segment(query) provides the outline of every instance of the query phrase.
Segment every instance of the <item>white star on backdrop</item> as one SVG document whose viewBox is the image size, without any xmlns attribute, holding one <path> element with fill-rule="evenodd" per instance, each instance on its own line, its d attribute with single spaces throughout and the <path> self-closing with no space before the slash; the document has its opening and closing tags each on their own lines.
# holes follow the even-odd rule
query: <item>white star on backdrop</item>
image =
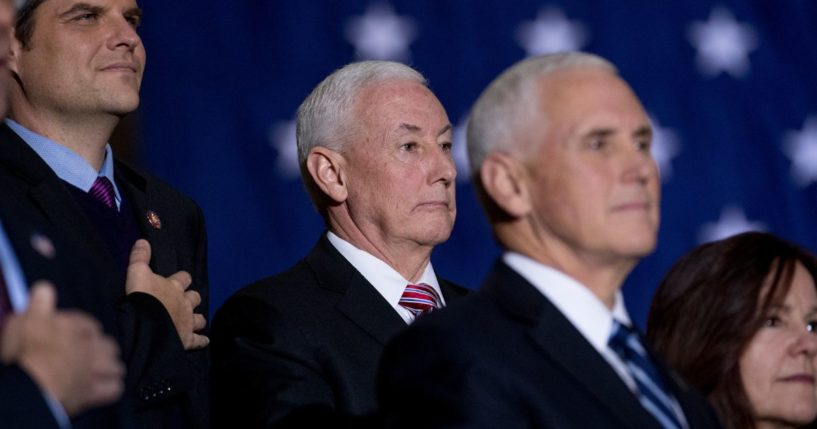
<svg viewBox="0 0 817 429">
<path fill-rule="evenodd" d="M 410 53 L 409 46 L 416 36 L 416 25 L 411 18 L 396 15 L 390 5 L 385 3 L 374 3 L 368 7 L 364 15 L 349 19 L 346 26 L 346 38 L 355 47 L 357 58 L 363 60 L 368 59 L 383 60 L 406 61 L 410 60 Z"/>
<path fill-rule="evenodd" d="M 672 129 L 661 126 L 655 118 L 651 116 L 650 120 L 653 130 L 653 139 L 651 152 L 658 166 L 661 176 L 661 182 L 667 182 L 672 175 L 672 159 L 680 153 L 680 146 L 676 134 Z"/>
<path fill-rule="evenodd" d="M 468 120 L 465 118 L 460 121 L 459 124 L 455 125 L 453 131 L 453 148 L 452 155 L 454 159 L 457 171 L 457 183 L 468 183 L 470 178 L 470 165 L 467 153 L 467 145 L 466 140 Z"/>
<path fill-rule="evenodd" d="M 797 184 L 804 187 L 817 180 L 817 116 L 813 116 L 807 119 L 801 131 L 791 131 L 787 133 L 784 143 L 784 150 L 786 154 L 792 161 L 792 167 L 791 174 Z"/>
<path fill-rule="evenodd" d="M 578 21 L 568 20 L 564 13 L 559 9 L 554 7 L 547 7 L 540 10 L 535 20 L 523 22 L 518 28 L 516 34 L 517 42 L 526 52 L 528 56 L 532 56 L 565 51 L 578 50 L 584 46 L 588 38 L 588 33 L 585 26 Z"/>
<path fill-rule="evenodd" d="M 281 178 L 292 179 L 300 177 L 300 171 L 298 161 L 296 138 L 296 123 L 293 119 L 292 121 L 280 121 L 275 123 L 270 129 L 268 136 L 270 145 L 276 150 L 277 154 L 275 162 L 275 168 Z"/>
<path fill-rule="evenodd" d="M 757 40 L 756 33 L 750 25 L 737 22 L 730 11 L 721 7 L 717 7 L 712 10 L 708 22 L 696 22 L 690 25 L 688 33 L 691 42 L 698 52 L 696 57 L 696 61 L 700 72 L 709 77 L 713 77 L 725 71 L 735 77 L 744 77 L 750 70 L 749 53 L 757 47 Z"/>
<path fill-rule="evenodd" d="M 716 222 L 704 224 L 701 228 L 699 235 L 699 242 L 703 243 L 723 239 L 743 232 L 752 231 L 763 231 L 766 229 L 763 223 L 749 221 L 740 207 L 734 206 L 727 206 L 722 211 L 719 220 Z"/>
</svg>

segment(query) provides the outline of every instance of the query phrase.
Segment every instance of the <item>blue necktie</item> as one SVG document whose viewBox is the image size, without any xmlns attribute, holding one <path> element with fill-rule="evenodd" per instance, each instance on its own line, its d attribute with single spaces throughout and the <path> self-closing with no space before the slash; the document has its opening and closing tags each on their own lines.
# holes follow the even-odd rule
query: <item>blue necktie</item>
<svg viewBox="0 0 817 429">
<path fill-rule="evenodd" d="M 656 418 L 665 429 L 682 429 L 681 418 L 677 414 L 672 404 L 672 398 L 660 374 L 641 343 L 637 332 L 629 327 L 614 320 L 612 333 L 608 341 L 609 346 L 622 360 L 628 368 L 636 383 L 638 399 L 642 406 Z"/>
</svg>

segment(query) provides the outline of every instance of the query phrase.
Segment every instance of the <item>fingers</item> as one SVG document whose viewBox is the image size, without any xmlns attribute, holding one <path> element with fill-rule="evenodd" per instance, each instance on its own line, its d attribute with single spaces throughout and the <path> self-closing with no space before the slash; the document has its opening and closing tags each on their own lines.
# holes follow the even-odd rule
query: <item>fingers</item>
<svg viewBox="0 0 817 429">
<path fill-rule="evenodd" d="M 135 242 L 132 248 L 130 255 L 129 264 L 133 264 L 140 263 L 149 264 L 151 256 L 151 247 L 148 241 L 144 239 L 140 239 Z"/>
<path fill-rule="evenodd" d="M 194 312 L 193 317 L 193 331 L 196 332 L 201 330 L 205 328 L 206 326 L 206 320 L 203 315 Z"/>
<path fill-rule="evenodd" d="M 197 291 L 193 290 L 187 290 L 184 295 L 185 299 L 186 300 L 191 304 L 193 309 L 195 309 L 201 302 L 201 297 L 199 293 Z"/>
<path fill-rule="evenodd" d="M 167 278 L 179 285 L 185 290 L 190 286 L 192 282 L 192 278 L 188 272 L 184 271 L 180 271 Z"/>
<path fill-rule="evenodd" d="M 55 312 L 57 297 L 56 288 L 49 282 L 40 280 L 32 285 L 27 312 L 32 315 L 40 317 L 45 317 Z"/>
<path fill-rule="evenodd" d="M 205 348 L 209 343 L 210 339 L 206 336 L 198 334 L 193 334 L 187 344 L 185 344 L 185 350 L 195 350 Z"/>
</svg>

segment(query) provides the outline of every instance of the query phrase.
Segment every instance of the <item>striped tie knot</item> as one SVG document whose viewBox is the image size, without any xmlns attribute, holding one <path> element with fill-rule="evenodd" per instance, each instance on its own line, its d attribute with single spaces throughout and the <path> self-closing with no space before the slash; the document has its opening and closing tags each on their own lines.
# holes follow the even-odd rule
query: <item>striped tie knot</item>
<svg viewBox="0 0 817 429">
<path fill-rule="evenodd" d="M 440 307 L 441 301 L 439 296 L 434 288 L 427 284 L 421 283 L 419 284 L 408 284 L 405 289 L 399 301 L 399 305 L 407 309 L 413 314 L 415 318 L 419 316 L 430 312 Z"/>
<path fill-rule="evenodd" d="M 657 419 L 663 428 L 670 429 L 680 429 L 684 427 L 681 423 L 682 419 L 674 406 L 672 397 L 663 380 L 662 376 L 644 348 L 636 331 L 614 319 L 612 332 L 608 342 L 609 347 L 620 357 L 627 367 L 636 384 L 638 398 L 641 405 Z"/>
<path fill-rule="evenodd" d="M 90 189 L 89 194 L 98 201 L 104 204 L 110 208 L 115 208 L 115 196 L 112 183 L 104 176 L 98 176 Z"/>
</svg>

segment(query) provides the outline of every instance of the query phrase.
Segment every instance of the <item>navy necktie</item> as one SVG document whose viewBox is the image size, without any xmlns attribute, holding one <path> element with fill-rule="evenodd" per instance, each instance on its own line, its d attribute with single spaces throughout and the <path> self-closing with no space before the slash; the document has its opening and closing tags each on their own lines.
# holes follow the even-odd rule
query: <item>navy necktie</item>
<svg viewBox="0 0 817 429">
<path fill-rule="evenodd" d="M 609 346 L 622 360 L 628 368 L 636 383 L 638 399 L 642 406 L 656 418 L 665 429 L 680 429 L 684 427 L 681 423 L 683 419 L 677 413 L 673 405 L 672 397 L 667 388 L 660 373 L 644 348 L 640 340 L 638 333 L 631 328 L 614 320 L 612 333 L 608 341 Z"/>
</svg>

